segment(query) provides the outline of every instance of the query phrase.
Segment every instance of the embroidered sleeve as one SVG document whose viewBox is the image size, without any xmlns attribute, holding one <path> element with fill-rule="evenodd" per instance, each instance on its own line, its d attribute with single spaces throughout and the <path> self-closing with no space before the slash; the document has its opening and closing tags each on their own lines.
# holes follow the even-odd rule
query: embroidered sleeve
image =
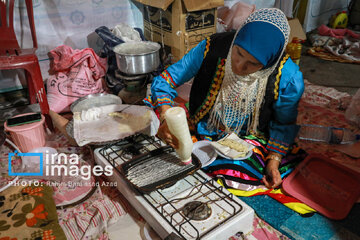
<svg viewBox="0 0 360 240">
<path fill-rule="evenodd" d="M 162 105 L 174 105 L 173 99 L 177 96 L 176 88 L 181 85 L 188 81 L 196 75 L 199 70 L 202 63 L 206 46 L 207 41 L 203 40 L 187 54 L 180 60 L 174 64 L 170 66 L 158 76 L 154 78 L 151 87 L 151 96 L 144 99 L 144 103 L 150 107 L 156 108 Z"/>
<path fill-rule="evenodd" d="M 299 70 L 298 66 L 289 60 L 284 64 L 284 66 L 279 85 L 279 95 L 273 106 L 275 118 L 275 120 L 270 122 L 270 137 L 266 149 L 277 152 L 283 155 L 286 155 L 297 134 L 299 127 L 295 124 L 298 112 L 297 111 L 298 104 L 304 90 L 304 86 L 302 73 Z"/>
</svg>

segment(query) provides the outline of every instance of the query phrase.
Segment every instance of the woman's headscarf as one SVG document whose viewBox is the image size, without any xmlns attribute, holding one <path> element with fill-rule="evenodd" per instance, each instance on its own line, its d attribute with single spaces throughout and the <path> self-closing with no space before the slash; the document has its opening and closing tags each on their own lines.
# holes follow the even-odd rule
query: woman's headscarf
<svg viewBox="0 0 360 240">
<path fill-rule="evenodd" d="M 274 8 L 266 8 L 260 9 L 251 14 L 240 29 L 236 33 L 228 54 L 225 66 L 225 73 L 223 83 L 208 121 L 208 126 L 219 128 L 220 123 L 225 126 L 227 132 L 233 131 L 239 133 L 247 120 L 247 133 L 252 132 L 256 132 L 259 120 L 259 112 L 264 98 L 268 78 L 276 67 L 284 51 L 288 41 L 290 30 L 286 17 L 281 10 Z M 232 71 L 231 60 L 231 53 L 234 44 L 240 46 L 257 59 L 264 67 L 263 69 L 254 73 L 244 76 L 238 76 Z"/>
</svg>

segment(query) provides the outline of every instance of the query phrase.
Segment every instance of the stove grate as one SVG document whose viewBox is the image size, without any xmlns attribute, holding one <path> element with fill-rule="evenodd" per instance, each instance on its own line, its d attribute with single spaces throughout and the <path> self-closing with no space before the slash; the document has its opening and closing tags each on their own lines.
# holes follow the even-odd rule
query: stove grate
<svg viewBox="0 0 360 240">
<path fill-rule="evenodd" d="M 201 239 L 212 231 L 230 220 L 243 210 L 242 205 L 233 199 L 234 196 L 230 193 L 223 191 L 223 187 L 216 183 L 215 179 L 207 179 L 198 172 L 196 172 L 179 181 L 173 186 L 163 189 L 156 190 L 150 193 L 146 194 L 134 189 L 135 192 L 143 197 L 155 210 L 173 229 L 179 236 L 185 239 Z M 118 142 L 104 146 L 99 152 L 116 170 L 120 175 L 119 166 L 135 157 L 139 157 L 148 153 L 153 150 L 158 149 L 162 146 L 161 140 L 142 134 L 137 134 L 126 138 Z M 192 220 L 184 215 L 183 210 L 184 205 L 191 201 L 200 201 L 206 204 L 221 211 L 221 215 L 217 217 L 217 222 L 206 229 L 202 229 L 196 221 Z"/>
<path fill-rule="evenodd" d="M 167 189 L 157 191 L 150 194 L 145 194 L 144 197 L 154 208 L 176 231 L 179 235 L 185 239 L 200 239 L 219 226 L 232 219 L 236 215 L 244 209 L 241 204 L 233 199 L 234 195 L 230 193 L 225 193 L 222 186 L 216 184 L 214 179 L 209 180 L 205 178 L 197 172 L 183 180 L 187 181 L 190 186 L 180 198 L 176 196 L 168 198 L 164 193 Z M 179 201 L 189 202 L 188 199 L 195 200 L 202 200 L 203 205 L 204 203 L 222 210 L 221 218 L 212 227 L 205 229 L 199 229 L 193 221 L 184 215 L 183 211 L 183 207 L 177 207 Z M 159 195 L 160 197 L 153 197 Z"/>
</svg>

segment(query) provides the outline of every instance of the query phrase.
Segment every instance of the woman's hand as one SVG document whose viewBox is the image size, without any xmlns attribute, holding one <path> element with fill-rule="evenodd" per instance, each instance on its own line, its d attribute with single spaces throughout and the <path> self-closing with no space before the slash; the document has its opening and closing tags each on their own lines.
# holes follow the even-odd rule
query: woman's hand
<svg viewBox="0 0 360 240">
<path fill-rule="evenodd" d="M 157 137 L 159 138 L 165 143 L 176 149 L 179 148 L 179 143 L 176 137 L 172 134 L 171 133 L 169 129 L 164 116 L 166 111 L 167 110 L 172 107 L 168 105 L 163 105 L 158 108 L 160 116 L 160 125 L 158 130 Z"/>
<path fill-rule="evenodd" d="M 164 120 L 160 126 L 158 130 L 157 136 L 164 142 L 169 145 L 175 149 L 179 148 L 179 143 L 177 138 L 172 134 L 171 133 L 169 129 L 165 120 Z"/>
<path fill-rule="evenodd" d="M 280 161 L 271 158 L 271 155 L 276 156 L 275 158 L 279 158 L 281 161 L 282 157 L 280 154 L 274 152 L 270 152 L 267 158 L 266 173 L 262 180 L 267 188 L 275 188 L 279 186 L 282 182 L 281 176 L 279 170 L 278 170 L 280 163 Z"/>
</svg>

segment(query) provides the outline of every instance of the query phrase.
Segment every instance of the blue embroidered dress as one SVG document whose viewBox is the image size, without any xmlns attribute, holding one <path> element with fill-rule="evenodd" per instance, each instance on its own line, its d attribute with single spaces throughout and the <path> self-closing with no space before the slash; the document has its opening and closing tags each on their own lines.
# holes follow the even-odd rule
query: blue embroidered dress
<svg viewBox="0 0 360 240">
<path fill-rule="evenodd" d="M 297 116 L 297 111 L 298 103 L 304 90 L 303 76 L 298 67 L 289 57 L 282 62 L 280 71 L 281 75 L 277 91 L 277 99 L 272 104 L 272 118 L 269 123 L 269 133 L 267 145 L 267 149 L 281 154 L 285 156 L 294 140 L 298 131 L 298 126 L 295 124 Z M 195 77 L 198 73 L 203 64 L 203 62 L 209 50 L 210 38 L 202 41 L 180 60 L 176 63 L 170 66 L 160 75 L 154 78 L 151 88 L 151 97 L 144 100 L 147 105 L 154 108 L 164 105 L 169 105 L 174 106 L 174 99 L 177 95 L 176 88 Z M 208 112 L 196 124 L 197 132 L 202 135 L 214 136 L 218 132 L 209 132 L 206 128 L 208 116 Z M 219 73 L 221 68 L 215 72 Z"/>
</svg>

